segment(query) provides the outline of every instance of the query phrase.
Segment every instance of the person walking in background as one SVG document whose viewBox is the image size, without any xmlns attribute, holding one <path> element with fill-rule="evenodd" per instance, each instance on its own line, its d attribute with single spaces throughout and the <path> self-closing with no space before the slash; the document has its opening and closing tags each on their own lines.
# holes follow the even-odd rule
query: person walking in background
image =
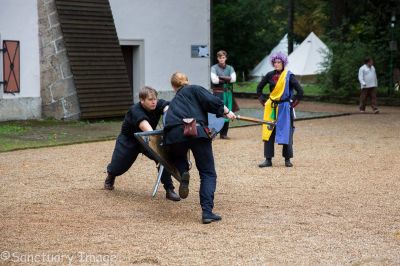
<svg viewBox="0 0 400 266">
<path fill-rule="evenodd" d="M 164 131 L 164 143 L 171 156 L 173 163 L 180 173 L 181 177 L 181 181 L 179 189 L 179 194 L 181 198 L 186 198 L 189 193 L 189 166 L 187 158 L 188 151 L 191 150 L 200 176 L 200 203 L 202 210 L 202 223 L 207 224 L 212 222 L 221 220 L 221 216 L 213 213 L 214 201 L 214 195 L 216 188 L 216 180 L 217 178 L 212 147 L 212 140 L 208 133 L 207 127 L 208 113 L 216 114 L 217 117 L 225 117 L 231 119 L 235 119 L 236 115 L 224 105 L 221 99 L 213 95 L 203 87 L 195 85 L 189 85 L 188 79 L 186 75 L 177 71 L 171 78 L 171 85 L 176 93 L 175 97 L 171 100 L 165 120 Z M 185 134 L 184 123 L 189 118 L 194 118 L 193 125 L 196 129 L 191 135 Z"/>
<path fill-rule="evenodd" d="M 274 154 L 274 142 L 283 145 L 282 155 L 285 159 L 285 167 L 292 167 L 293 165 L 290 160 L 293 156 L 294 108 L 302 98 L 303 94 L 303 90 L 293 74 L 284 67 L 288 64 L 287 56 L 284 53 L 278 52 L 271 56 L 271 64 L 275 67 L 273 71 L 267 73 L 260 82 L 257 87 L 257 93 L 259 101 L 264 107 L 264 120 L 271 121 L 276 121 L 276 125 L 273 129 L 269 129 L 266 125 L 263 125 L 262 136 L 264 143 L 264 154 L 265 160 L 258 167 L 271 167 Z M 263 92 L 263 88 L 269 83 L 270 91 L 269 99 Z M 296 93 L 294 96 L 294 89 Z"/>
<path fill-rule="evenodd" d="M 377 114 L 379 113 L 379 109 L 377 107 L 377 88 L 378 84 L 377 79 L 375 67 L 373 65 L 373 59 L 369 57 L 364 59 L 364 64 L 359 68 L 358 77 L 361 86 L 360 101 L 359 112 L 364 113 L 366 108 L 366 104 L 367 98 L 371 98 L 371 106 L 374 113 Z"/>
<path fill-rule="evenodd" d="M 116 177 L 125 173 L 132 165 L 135 161 L 138 155 L 142 153 L 151 159 L 154 160 L 150 155 L 144 152 L 138 140 L 134 137 L 134 133 L 147 131 L 151 131 L 156 128 L 161 116 L 168 108 L 169 102 L 161 99 L 157 100 L 157 90 L 147 86 L 141 89 L 139 93 L 139 102 L 131 106 L 126 114 L 122 125 L 121 132 L 117 138 L 111 161 L 107 168 L 107 177 L 104 183 L 104 189 L 109 190 L 113 190 Z M 173 201 L 179 201 L 180 197 L 175 193 L 173 184 L 170 173 L 164 170 L 162 176 L 161 181 L 163 184 L 166 191 L 166 198 Z"/>
<path fill-rule="evenodd" d="M 211 68 L 211 81 L 213 85 L 213 94 L 220 98 L 228 108 L 234 112 L 238 111 L 239 108 L 233 96 L 233 85 L 236 81 L 236 74 L 234 69 L 232 66 L 225 64 L 228 56 L 226 51 L 220 50 L 222 51 L 217 52 L 217 56 L 218 64 L 213 65 Z M 225 119 L 224 125 L 220 133 L 220 139 L 228 139 L 229 119 Z"/>
</svg>

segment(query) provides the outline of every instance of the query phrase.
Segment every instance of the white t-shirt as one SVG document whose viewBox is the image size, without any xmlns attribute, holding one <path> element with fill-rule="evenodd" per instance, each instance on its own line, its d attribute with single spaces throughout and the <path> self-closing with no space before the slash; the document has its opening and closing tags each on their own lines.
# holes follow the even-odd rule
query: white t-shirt
<svg viewBox="0 0 400 266">
<path fill-rule="evenodd" d="M 361 86 L 361 89 L 375 87 L 379 86 L 378 85 L 377 78 L 375 69 L 373 65 L 370 67 L 366 64 L 365 64 L 359 68 L 358 78 Z"/>
</svg>

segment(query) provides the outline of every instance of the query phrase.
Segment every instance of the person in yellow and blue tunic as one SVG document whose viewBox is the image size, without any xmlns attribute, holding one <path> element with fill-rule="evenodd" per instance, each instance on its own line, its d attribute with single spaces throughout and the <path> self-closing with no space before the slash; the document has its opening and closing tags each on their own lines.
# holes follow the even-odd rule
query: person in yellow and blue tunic
<svg viewBox="0 0 400 266">
<path fill-rule="evenodd" d="M 258 167 L 271 167 L 274 154 L 274 144 L 275 142 L 283 146 L 282 154 L 285 159 L 285 167 L 292 167 L 293 165 L 290 160 L 293 156 L 293 139 L 294 127 L 293 123 L 294 117 L 294 108 L 302 98 L 303 94 L 303 90 L 299 83 L 295 78 L 294 74 L 285 68 L 288 63 L 287 56 L 281 52 L 277 52 L 271 56 L 271 64 L 275 67 L 273 71 L 267 73 L 260 82 L 257 87 L 257 93 L 259 101 L 264 107 L 264 120 L 271 121 L 276 121 L 276 126 L 272 129 L 268 129 L 267 125 L 263 125 L 262 132 L 262 139 L 264 142 L 264 154 L 265 160 Z M 269 98 L 263 93 L 263 89 L 269 83 L 270 91 Z"/>
<path fill-rule="evenodd" d="M 221 99 L 228 108 L 234 112 L 240 110 L 233 96 L 233 85 L 236 81 L 236 74 L 234 69 L 231 65 L 227 65 L 226 62 L 228 56 L 226 51 L 221 50 L 217 54 L 218 65 L 217 63 L 211 67 L 211 79 L 213 88 L 213 94 Z M 228 120 L 226 117 L 224 125 L 220 132 L 220 139 L 228 139 L 229 118 Z"/>
</svg>

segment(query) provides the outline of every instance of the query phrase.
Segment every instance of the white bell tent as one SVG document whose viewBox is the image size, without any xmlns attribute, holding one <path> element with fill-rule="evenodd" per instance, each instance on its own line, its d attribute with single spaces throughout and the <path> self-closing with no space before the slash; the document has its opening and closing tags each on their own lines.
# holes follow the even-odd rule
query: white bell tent
<svg viewBox="0 0 400 266">
<path fill-rule="evenodd" d="M 298 77 L 301 81 L 314 80 L 316 75 L 324 70 L 323 62 L 325 61 L 325 57 L 330 53 L 329 49 L 312 31 L 303 42 L 289 55 L 288 60 L 289 62 L 287 68 Z"/>
</svg>

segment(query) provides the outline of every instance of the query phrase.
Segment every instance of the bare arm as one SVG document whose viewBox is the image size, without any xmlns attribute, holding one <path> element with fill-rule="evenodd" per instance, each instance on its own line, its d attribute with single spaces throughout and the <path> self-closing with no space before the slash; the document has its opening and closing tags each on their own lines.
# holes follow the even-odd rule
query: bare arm
<svg viewBox="0 0 400 266">
<path fill-rule="evenodd" d="M 148 131 L 152 131 L 153 129 L 147 120 L 144 120 L 140 122 L 139 127 L 143 132 Z"/>
</svg>

